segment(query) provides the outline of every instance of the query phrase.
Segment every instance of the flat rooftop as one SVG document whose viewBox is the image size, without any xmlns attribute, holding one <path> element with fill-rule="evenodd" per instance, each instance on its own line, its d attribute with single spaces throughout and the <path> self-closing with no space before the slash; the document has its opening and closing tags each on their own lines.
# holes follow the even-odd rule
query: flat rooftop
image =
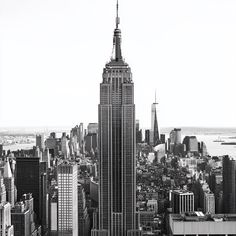
<svg viewBox="0 0 236 236">
<path fill-rule="evenodd" d="M 171 214 L 171 217 L 173 221 L 209 221 L 221 222 L 224 221 L 236 221 L 236 214 L 216 214 L 206 215 L 201 212 L 197 211 L 195 212 L 186 213 L 180 214 Z"/>
</svg>

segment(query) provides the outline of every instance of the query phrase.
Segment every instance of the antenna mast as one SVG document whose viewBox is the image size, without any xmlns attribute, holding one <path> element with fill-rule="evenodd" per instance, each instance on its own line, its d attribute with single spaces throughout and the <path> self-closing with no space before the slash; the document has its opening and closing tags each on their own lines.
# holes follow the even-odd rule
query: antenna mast
<svg viewBox="0 0 236 236">
<path fill-rule="evenodd" d="M 116 9 L 116 14 L 117 12 L 116 17 L 116 28 L 118 28 L 119 23 L 120 25 L 120 20 L 119 16 L 118 12 L 119 14 L 119 5 L 118 0 L 117 0 Z"/>
</svg>

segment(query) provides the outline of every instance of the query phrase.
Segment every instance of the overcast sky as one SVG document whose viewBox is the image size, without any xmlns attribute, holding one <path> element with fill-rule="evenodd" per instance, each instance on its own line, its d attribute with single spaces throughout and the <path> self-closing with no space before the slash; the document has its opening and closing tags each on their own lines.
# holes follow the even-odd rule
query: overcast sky
<svg viewBox="0 0 236 236">
<path fill-rule="evenodd" d="M 120 0 L 120 11 L 123 55 L 132 69 L 135 92 L 136 116 L 142 127 L 149 127 L 151 120 L 151 104 L 154 100 L 156 88 L 159 105 L 158 121 L 160 127 L 197 126 L 225 127 L 236 126 L 236 11 L 236 0 Z M 99 99 L 99 84 L 102 80 L 102 71 L 105 63 L 109 61 L 112 50 L 112 40 L 115 23 L 115 0 L 0 0 L 0 126 L 73 126 L 81 122 L 96 122 Z"/>
</svg>

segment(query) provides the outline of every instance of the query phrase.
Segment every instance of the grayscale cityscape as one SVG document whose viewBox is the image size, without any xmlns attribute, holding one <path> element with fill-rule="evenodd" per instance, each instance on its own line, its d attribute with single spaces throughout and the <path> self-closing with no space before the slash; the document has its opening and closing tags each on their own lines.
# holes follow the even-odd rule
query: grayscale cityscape
<svg viewBox="0 0 236 236">
<path fill-rule="evenodd" d="M 198 119 L 207 120 L 215 108 L 208 107 L 209 113 L 201 111 L 202 104 L 195 108 L 195 113 L 190 116 L 192 96 L 201 96 L 201 91 L 196 91 L 192 87 L 191 96 L 187 93 L 184 102 L 172 96 L 167 87 L 165 93 L 172 101 L 172 106 L 177 108 L 168 107 L 173 111 L 170 120 L 174 126 L 164 127 L 160 118 L 162 112 L 158 84 L 152 84 L 152 91 L 144 87 L 141 95 L 135 88 L 137 71 L 124 59 L 123 40 L 123 33 L 121 33 L 122 12 L 126 7 L 126 1 L 113 0 L 111 5 L 113 32 L 110 38 L 112 55 L 101 70 L 100 74 L 90 82 L 90 88 L 99 91 L 99 97 L 96 101 L 96 116 L 84 121 L 76 116 L 77 123 L 68 127 L 56 125 L 61 115 L 74 116 L 74 110 L 67 109 L 67 104 L 61 104 L 61 109 L 57 109 L 57 99 L 54 95 L 57 84 L 50 88 L 50 82 L 44 84 L 50 91 L 51 100 L 39 107 L 26 105 L 29 101 L 21 101 L 25 106 L 15 112 L 16 120 L 28 113 L 38 118 L 39 127 L 27 126 L 27 121 L 20 127 L 0 124 L 0 236 L 7 236 L 175 236 L 211 236 L 236 236 L 236 119 L 234 128 L 227 126 L 212 127 L 202 126 L 175 125 L 175 118 L 181 114 Z M 149 113 L 144 114 L 149 123 L 148 127 L 143 126 L 135 110 L 139 106 L 135 96 L 142 98 L 149 95 L 153 98 L 150 104 L 145 104 Z M 84 98 L 83 104 L 87 105 L 87 110 L 77 107 L 76 94 L 71 93 L 70 103 L 83 114 L 92 109 Z M 41 126 L 39 113 L 43 113 L 46 118 L 55 120 L 55 126 Z M 149 69 L 148 58 L 140 57 L 144 68 Z M 97 44 L 101 35 L 95 35 L 88 43 Z M 43 100 L 46 92 L 35 90 L 34 92 Z M 138 25 L 136 29 L 138 38 L 145 26 Z M 15 96 L 15 107 L 20 106 L 20 98 Z M 134 56 L 138 57 L 141 49 L 137 49 Z M 185 93 L 186 87 L 182 85 L 181 93 Z M 51 113 L 46 112 L 46 106 L 50 106 Z M 62 87 L 67 90 L 66 78 Z M 93 52 L 89 49 L 88 54 L 93 58 Z M 198 81 L 188 81 L 191 86 Z M 106 25 L 100 25 L 102 33 Z M 132 16 L 132 9 L 126 19 Z M 11 95 L 11 87 L 6 89 Z M 90 98 L 94 94 L 88 91 Z M 89 70 L 93 70 L 92 63 Z M 95 21 L 93 26 L 98 27 Z"/>
</svg>

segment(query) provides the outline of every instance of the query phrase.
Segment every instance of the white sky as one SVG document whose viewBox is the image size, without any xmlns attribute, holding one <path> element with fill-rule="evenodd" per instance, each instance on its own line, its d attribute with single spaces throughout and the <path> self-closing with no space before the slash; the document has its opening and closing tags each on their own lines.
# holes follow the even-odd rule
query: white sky
<svg viewBox="0 0 236 236">
<path fill-rule="evenodd" d="M 149 127 L 151 120 L 151 104 L 154 100 L 154 94 L 156 88 L 159 105 L 159 126 L 223 126 L 236 126 L 236 109 L 235 104 L 236 86 L 236 0 L 120 0 L 120 10 L 122 37 L 122 49 L 124 57 L 131 67 L 135 86 L 136 118 L 140 120 L 140 126 Z M 96 122 L 99 99 L 99 84 L 102 80 L 102 71 L 105 64 L 109 59 L 112 51 L 112 40 L 115 23 L 115 0 L 0 0 L 0 126 L 73 126 L 81 122 Z"/>
</svg>

